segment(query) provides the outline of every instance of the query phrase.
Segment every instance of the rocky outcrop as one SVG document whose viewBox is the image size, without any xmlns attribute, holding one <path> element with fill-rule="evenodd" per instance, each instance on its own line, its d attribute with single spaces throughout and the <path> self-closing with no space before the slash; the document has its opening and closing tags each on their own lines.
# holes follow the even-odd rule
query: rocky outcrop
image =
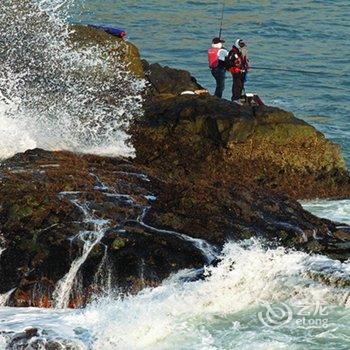
<svg viewBox="0 0 350 350">
<path fill-rule="evenodd" d="M 18 306 L 52 306 L 56 295 L 65 289 L 57 290 L 57 282 L 69 272 L 73 261 L 84 255 L 87 248 L 91 250 L 78 275 L 74 276 L 75 285 L 66 285 L 70 291 L 68 306 L 80 306 L 93 293 L 109 287 L 103 283 L 108 280 L 115 286 L 129 292 L 140 290 L 144 286 L 157 284 L 174 270 L 199 266 L 205 263 L 205 257 L 193 244 L 170 234 L 164 234 L 142 224 L 141 216 L 146 214 L 158 187 L 128 161 L 122 159 L 102 158 L 90 156 L 81 157 L 70 153 L 53 153 L 37 150 L 33 150 L 16 156 L 3 164 L 1 168 L 0 211 L 0 231 L 4 239 L 6 249 L 2 254 L 0 261 L 0 295 L 16 287 L 8 303 Z"/>
<path fill-rule="evenodd" d="M 338 197 L 350 197 L 350 182 L 348 172 L 339 147 L 328 140 L 312 126 L 297 118 L 291 113 L 274 107 L 262 106 L 238 106 L 226 100 L 221 100 L 206 94 L 198 96 L 187 95 L 179 96 L 178 92 L 190 89 L 194 90 L 200 87 L 190 75 L 180 71 L 157 65 L 151 65 L 152 69 L 146 72 L 146 77 L 155 88 L 145 104 L 144 120 L 136 122 L 132 130 L 132 141 L 136 148 L 138 161 L 151 166 L 157 174 L 173 178 L 181 178 L 185 176 L 195 181 L 208 181 L 213 184 L 217 181 L 234 184 L 241 184 L 258 188 L 263 188 L 275 193 L 287 194 L 296 199 L 304 199 Z M 163 76 L 167 77 L 161 81 L 158 77 Z"/>
<path fill-rule="evenodd" d="M 274 193 L 286 194 L 296 199 L 331 198 L 347 198 L 350 194 L 350 184 L 349 175 L 339 147 L 328 140 L 312 126 L 297 118 L 291 113 L 277 108 L 265 106 L 238 106 L 226 100 L 221 100 L 207 94 L 180 96 L 183 91 L 198 91 L 205 90 L 188 71 L 181 70 L 141 61 L 137 48 L 131 44 L 95 29 L 82 26 L 74 26 L 71 38 L 77 47 L 97 45 L 106 49 L 106 53 L 111 60 L 110 47 L 115 47 L 116 59 L 121 58 L 135 75 L 145 77 L 148 82 L 148 88 L 145 94 L 145 112 L 143 120 L 137 120 L 130 131 L 137 153 L 137 159 L 142 164 L 152 163 L 152 168 L 160 175 L 175 177 L 191 176 L 192 180 L 206 179 L 214 183 L 219 179 L 232 184 L 237 183 L 255 187 L 262 187 Z"/>
<path fill-rule="evenodd" d="M 71 28 L 70 39 L 74 49 L 79 50 L 83 48 L 88 48 L 96 46 L 100 47 L 105 53 L 106 59 L 112 59 L 119 60 L 128 68 L 131 73 L 140 78 L 144 78 L 144 71 L 139 52 L 136 46 L 129 42 L 122 39 L 106 33 L 104 31 L 93 28 L 80 25 L 72 25 Z"/>
<path fill-rule="evenodd" d="M 16 306 L 65 307 L 77 307 L 83 305 L 94 294 L 102 293 L 112 287 L 118 287 L 120 291 L 135 293 L 146 286 L 156 286 L 171 273 L 186 268 L 198 269 L 215 259 L 215 255 L 228 239 L 239 240 L 255 237 L 267 238 L 271 245 L 280 245 L 329 255 L 343 260 L 349 258 L 349 236 L 346 228 L 338 229 L 336 224 L 319 219 L 304 211 L 297 202 L 282 196 L 270 196 L 266 192 L 240 186 L 228 186 L 222 181 L 212 185 L 206 182 L 176 181 L 152 176 L 154 169 L 138 165 L 129 160 L 68 153 L 33 150 L 15 156 L 1 164 L 0 209 L 0 229 L 4 250 L 0 259 L 0 295 L 11 291 L 6 304 Z"/>
<path fill-rule="evenodd" d="M 61 152 L 50 152 L 38 149 L 19 154 L 1 163 L 0 168 L 0 301 L 12 306 L 81 307 L 93 296 L 118 288 L 119 293 L 135 293 L 147 286 L 156 286 L 172 273 L 187 268 L 200 272 L 205 264 L 215 263 L 218 253 L 227 240 L 239 241 L 251 238 L 261 238 L 270 246 L 282 245 L 289 248 L 324 254 L 342 261 L 350 258 L 350 227 L 317 218 L 304 210 L 295 199 L 322 197 L 348 197 L 350 192 L 348 173 L 339 149 L 314 128 L 281 109 L 265 106 L 241 106 L 207 95 L 179 95 L 186 90 L 199 90 L 203 89 L 188 72 L 140 61 L 138 54 L 129 44 L 94 29 L 77 26 L 70 37 L 76 48 L 97 44 L 105 48 L 109 59 L 115 59 L 109 50 L 114 41 L 118 43 L 117 56 L 124 50 L 131 72 L 148 80 L 149 88 L 145 96 L 145 114 L 130 126 L 131 139 L 136 151 L 136 159 L 112 158 Z M 33 335 L 21 334 L 25 339 Z"/>
<path fill-rule="evenodd" d="M 166 66 L 164 67 L 157 63 L 149 64 L 146 60 L 142 60 L 143 69 L 145 73 L 145 76 L 149 83 L 148 96 L 150 98 L 156 97 L 158 99 L 161 97 L 171 97 L 175 95 L 180 95 L 182 92 L 187 91 L 203 90 L 204 88 L 198 84 L 197 80 L 187 71 L 178 69 L 174 69 Z"/>
</svg>

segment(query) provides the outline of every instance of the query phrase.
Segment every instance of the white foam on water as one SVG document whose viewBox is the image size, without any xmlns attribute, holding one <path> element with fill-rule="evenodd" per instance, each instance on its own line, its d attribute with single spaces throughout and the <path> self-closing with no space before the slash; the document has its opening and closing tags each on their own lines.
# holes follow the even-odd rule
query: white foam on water
<svg viewBox="0 0 350 350">
<path fill-rule="evenodd" d="M 312 258 L 304 253 L 288 253 L 283 249 L 266 251 L 257 245 L 247 249 L 231 242 L 225 248 L 222 262 L 216 267 L 207 268 L 207 280 L 188 283 L 172 283 L 178 279 L 171 279 L 158 288 L 147 290 L 134 297 L 116 300 L 106 299 L 90 306 L 83 314 L 84 324 L 93 330 L 96 338 L 94 349 L 128 349 L 208 349 L 225 348 L 220 346 L 224 333 L 218 331 L 216 335 L 211 328 L 217 323 L 224 325 L 226 320 L 231 326 L 223 331 L 227 332 L 228 342 L 235 340 L 237 348 L 241 346 L 247 348 L 248 340 L 237 337 L 233 329 L 233 320 L 240 319 L 246 312 L 253 318 L 259 307 L 261 299 L 271 303 L 285 301 L 292 303 L 314 303 L 318 301 L 336 305 L 343 302 L 340 297 L 346 291 L 336 291 L 329 287 L 312 282 L 303 275 Z M 259 327 L 257 320 L 254 327 Z"/>
<path fill-rule="evenodd" d="M 36 1 L 7 0 L 0 4 L 0 26 L 2 30 L 3 49 L 0 65 L 0 159 L 7 158 L 18 152 L 37 147 L 52 150 L 69 150 L 77 152 L 132 156 L 134 148 L 126 143 L 128 136 L 125 131 L 131 119 L 142 114 L 142 101 L 141 94 L 146 83 L 128 72 L 121 60 L 105 57 L 104 52 L 109 49 L 96 46 L 75 49 L 69 41 L 71 28 L 67 25 L 69 7 L 75 5 L 74 0 Z"/>
<path fill-rule="evenodd" d="M 305 210 L 307 210 L 317 216 L 331 220 L 336 222 L 345 224 L 350 225 L 350 200 L 316 200 L 314 201 L 309 201 L 301 202 Z"/>
<path fill-rule="evenodd" d="M 282 248 L 266 250 L 259 242 L 250 242 L 245 244 L 229 243 L 225 246 L 220 263 L 215 267 L 206 268 L 206 279 L 193 282 L 184 282 L 175 275 L 167 280 L 159 287 L 145 290 L 135 296 L 101 298 L 81 311 L 66 311 L 59 313 L 54 310 L 45 311 L 32 309 L 31 316 L 24 316 L 20 323 L 14 321 L 27 311 L 18 310 L 6 311 L 6 317 L 0 317 L 0 329 L 13 329 L 19 330 L 25 326 L 41 326 L 46 329 L 55 329 L 63 336 L 82 341 L 88 349 L 229 349 L 233 348 L 252 349 L 320 349 L 322 342 L 327 343 L 328 349 L 336 349 L 343 338 L 349 335 L 350 321 L 347 302 L 350 288 L 339 288 L 319 283 L 308 277 L 308 272 L 316 266 L 327 266 L 334 262 L 326 257 L 314 256 L 299 252 L 289 252 Z M 328 311 L 329 329 L 300 329 L 292 322 L 280 328 L 270 328 L 263 325 L 258 318 L 258 313 L 264 310 L 262 302 L 267 302 L 271 305 L 285 303 L 291 307 L 303 305 L 325 304 L 329 307 Z M 332 268 L 350 272 L 350 264 L 337 262 Z M 50 318 L 50 322 L 43 323 L 42 317 Z"/>
</svg>

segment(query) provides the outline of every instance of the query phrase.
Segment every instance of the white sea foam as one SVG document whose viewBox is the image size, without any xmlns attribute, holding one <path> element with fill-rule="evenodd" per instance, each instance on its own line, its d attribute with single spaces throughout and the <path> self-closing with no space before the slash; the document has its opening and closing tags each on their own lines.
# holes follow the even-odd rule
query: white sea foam
<svg viewBox="0 0 350 350">
<path fill-rule="evenodd" d="M 350 225 L 350 200 L 340 200 L 336 201 L 328 200 L 316 200 L 314 201 L 309 201 L 301 203 L 305 209 L 317 216 L 331 220 L 336 222 L 345 224 Z"/>
<path fill-rule="evenodd" d="M 105 58 L 104 52 L 108 49 L 95 46 L 77 50 L 73 48 L 68 39 L 71 29 L 66 23 L 67 8 L 75 3 L 71 0 L 39 1 L 29 1 L 6 0 L 0 4 L 0 26 L 2 30 L 2 56 L 0 67 L 0 159 L 8 157 L 18 152 L 37 147 L 52 150 L 66 149 L 74 151 L 113 155 L 133 155 L 133 148 L 125 143 L 128 137 L 125 131 L 131 119 L 142 114 L 142 105 L 141 92 L 144 87 L 144 81 L 136 78 L 126 70 L 120 59 Z"/>
<path fill-rule="evenodd" d="M 188 283 L 174 283 L 175 279 L 171 279 L 158 288 L 147 290 L 134 297 L 116 300 L 106 299 L 90 306 L 82 315 L 72 316 L 72 320 L 92 330 L 96 338 L 94 349 L 183 349 L 205 349 L 228 348 L 220 347 L 221 341 L 225 344 L 236 343 L 236 347 L 247 347 L 249 342 L 234 331 L 234 322 L 239 322 L 243 328 L 244 315 L 249 315 L 249 321 L 253 327 L 260 328 L 256 316 L 262 300 L 271 303 L 286 302 L 290 304 L 307 304 L 326 303 L 330 305 L 344 305 L 348 290 L 338 290 L 310 281 L 305 275 L 315 259 L 304 253 L 294 252 L 288 253 L 283 248 L 267 251 L 257 244 L 247 248 L 230 242 L 224 249 L 222 262 L 216 267 L 207 268 L 207 280 Z M 214 331 L 212 327 L 226 324 L 230 328 Z M 227 340 L 221 339 L 226 333 Z"/>
<path fill-rule="evenodd" d="M 345 334 L 350 325 L 347 303 L 349 288 L 341 288 L 325 285 L 309 278 L 309 272 L 333 264 L 333 269 L 349 271 L 350 267 L 349 263 L 335 263 L 327 258 L 299 252 L 289 252 L 282 248 L 270 250 L 264 248 L 259 242 L 249 242 L 245 244 L 228 243 L 223 250 L 221 262 L 215 267 L 206 268 L 206 279 L 193 282 L 185 282 L 176 276 L 171 277 L 159 287 L 152 289 L 147 289 L 135 296 L 115 298 L 102 298 L 81 311 L 35 311 L 7 310 L 1 318 L 0 329 L 19 331 L 25 325 L 59 329 L 60 336 L 84 342 L 86 349 L 229 349 L 234 348 L 251 349 L 305 349 L 311 333 L 315 336 L 314 342 L 306 348 L 319 349 L 322 343 L 329 341 L 329 349 L 335 349 L 333 335 L 341 317 L 342 328 L 335 331 Z M 308 305 L 328 305 L 327 328 L 308 330 L 298 329 L 293 321 L 277 329 L 264 326 L 258 319 L 258 313 L 264 310 L 264 301 L 271 305 L 284 303 L 291 308 Z M 44 317 L 51 318 L 49 322 L 43 322 Z M 21 316 L 21 322 L 13 322 Z"/>
</svg>

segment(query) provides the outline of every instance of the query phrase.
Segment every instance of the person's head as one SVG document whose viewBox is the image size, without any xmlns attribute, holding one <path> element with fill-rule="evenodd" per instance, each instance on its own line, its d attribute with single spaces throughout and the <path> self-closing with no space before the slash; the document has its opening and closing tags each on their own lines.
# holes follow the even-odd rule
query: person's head
<svg viewBox="0 0 350 350">
<path fill-rule="evenodd" d="M 214 39 L 213 37 L 212 44 L 213 45 L 215 45 L 217 47 L 222 47 L 223 45 L 224 42 L 225 44 L 225 40 L 220 39 L 222 38 L 216 37 Z"/>
<path fill-rule="evenodd" d="M 245 42 L 241 39 L 237 39 L 235 43 L 235 46 L 238 48 L 242 48 L 246 46 Z"/>
</svg>

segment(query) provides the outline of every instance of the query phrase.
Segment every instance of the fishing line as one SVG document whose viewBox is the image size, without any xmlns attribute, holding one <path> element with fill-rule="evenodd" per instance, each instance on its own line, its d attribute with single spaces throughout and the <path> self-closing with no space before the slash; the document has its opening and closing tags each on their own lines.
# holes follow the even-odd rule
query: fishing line
<svg viewBox="0 0 350 350">
<path fill-rule="evenodd" d="M 253 66 L 252 69 L 263 70 L 277 71 L 286 72 L 299 73 L 303 74 L 322 75 L 327 75 L 340 76 L 340 74 L 336 73 L 332 73 L 332 74 L 325 72 L 315 71 L 297 70 L 288 69 L 280 68 L 263 67 L 257 66 Z"/>
</svg>

